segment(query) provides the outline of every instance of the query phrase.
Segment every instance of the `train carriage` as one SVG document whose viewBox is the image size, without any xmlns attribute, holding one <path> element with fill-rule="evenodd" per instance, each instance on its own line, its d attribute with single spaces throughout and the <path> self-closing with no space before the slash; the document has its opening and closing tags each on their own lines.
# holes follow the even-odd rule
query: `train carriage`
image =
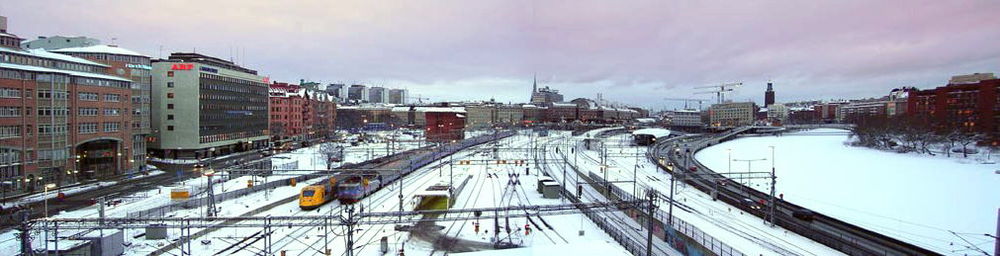
<svg viewBox="0 0 1000 256">
<path fill-rule="evenodd" d="M 382 183 L 382 176 L 375 172 L 362 172 L 364 173 L 353 174 L 337 185 L 337 199 L 343 204 L 354 204 L 381 187 Z"/>
<path fill-rule="evenodd" d="M 336 196 L 336 187 L 337 179 L 331 177 L 329 181 L 322 184 L 307 186 L 301 190 L 299 198 L 299 204 L 301 209 L 308 210 L 316 209 L 324 204 L 333 200 Z"/>
</svg>

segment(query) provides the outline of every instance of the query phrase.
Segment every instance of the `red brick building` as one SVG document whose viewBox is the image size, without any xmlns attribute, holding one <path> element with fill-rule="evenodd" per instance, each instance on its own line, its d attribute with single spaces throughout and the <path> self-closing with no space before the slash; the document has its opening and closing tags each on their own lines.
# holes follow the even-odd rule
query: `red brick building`
<svg viewBox="0 0 1000 256">
<path fill-rule="evenodd" d="M 133 119 L 131 102 L 133 81 L 127 78 L 127 72 L 119 72 L 112 66 L 76 57 L 39 50 L 23 50 L 19 45 L 21 39 L 6 32 L 6 27 L 0 27 L 0 185 L 3 192 L 15 191 L 38 190 L 45 184 L 61 185 L 85 179 L 94 179 L 115 176 L 137 164 L 129 160 L 133 152 Z"/>
<path fill-rule="evenodd" d="M 425 135 L 428 142 L 449 142 L 457 140 L 463 140 L 466 116 L 466 112 L 463 108 L 447 107 L 439 107 L 435 108 L 429 108 L 425 111 L 426 125 Z"/>
<path fill-rule="evenodd" d="M 308 89 L 298 85 L 285 83 L 274 82 L 269 89 L 270 106 L 269 113 L 270 133 L 274 142 L 296 141 L 312 141 L 327 138 L 333 134 L 336 115 L 336 105 L 332 97 L 322 92 Z"/>
<path fill-rule="evenodd" d="M 907 113 L 913 116 L 929 118 L 932 124 L 941 129 L 960 129 L 964 131 L 982 133 L 990 136 L 995 142 L 998 138 L 997 115 L 1000 105 L 1000 97 L 997 96 L 1000 89 L 1000 79 L 989 79 L 971 83 L 955 84 L 949 84 L 945 86 L 927 90 L 911 91 L 907 103 Z"/>
</svg>

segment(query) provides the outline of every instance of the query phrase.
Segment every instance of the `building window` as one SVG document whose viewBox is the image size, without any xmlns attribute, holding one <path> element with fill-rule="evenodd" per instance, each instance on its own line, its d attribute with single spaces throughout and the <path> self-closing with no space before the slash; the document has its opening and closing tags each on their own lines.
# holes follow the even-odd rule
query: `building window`
<svg viewBox="0 0 1000 256">
<path fill-rule="evenodd" d="M 78 133 L 83 134 L 89 134 L 96 133 L 97 131 L 97 123 L 80 123 L 78 126 Z"/>
<path fill-rule="evenodd" d="M 98 109 L 96 108 L 79 108 L 78 110 L 78 114 L 81 116 L 97 116 L 98 114 Z"/>
<path fill-rule="evenodd" d="M 174 126 L 170 125 L 168 125 L 167 128 L 168 131 L 172 131 L 174 130 Z"/>
<path fill-rule="evenodd" d="M 167 104 L 167 109 L 174 109 L 174 104 Z"/>
<path fill-rule="evenodd" d="M 167 71 L 167 77 L 174 77 L 174 71 Z"/>
<path fill-rule="evenodd" d="M 174 88 L 174 82 L 167 82 L 166 84 L 168 88 Z"/>
<path fill-rule="evenodd" d="M 62 135 L 66 133 L 67 129 L 67 125 L 66 124 L 63 124 L 59 125 L 39 125 L 38 128 L 38 134 L 41 135 Z"/>
<path fill-rule="evenodd" d="M 21 107 L 14 107 L 6 106 L 4 107 L 0 107 L 0 117 L 17 117 L 21 116 Z"/>
<path fill-rule="evenodd" d="M 170 114 L 172 115 L 167 115 L 167 120 L 174 120 L 174 115 Z"/>
<path fill-rule="evenodd" d="M 0 88 L 0 98 L 20 98 L 21 96 L 21 92 L 19 89 L 11 88 Z"/>
<path fill-rule="evenodd" d="M 174 93 L 167 93 L 167 98 L 171 98 L 170 99 L 174 98 Z"/>
<path fill-rule="evenodd" d="M 16 138 L 20 137 L 21 133 L 21 127 L 16 125 L 12 125 L 14 126 L 0 126 L 0 139 L 15 138 Z"/>
<path fill-rule="evenodd" d="M 120 100 L 121 95 L 117 94 L 105 94 L 104 97 L 104 101 L 109 102 L 119 102 Z"/>
<path fill-rule="evenodd" d="M 84 101 L 98 101 L 98 95 L 97 93 L 83 92 L 79 92 L 78 95 L 79 100 Z"/>
<path fill-rule="evenodd" d="M 103 123 L 103 131 L 106 132 L 118 132 L 120 129 L 120 123 L 116 122 L 112 122 L 108 123 Z"/>
<path fill-rule="evenodd" d="M 119 116 L 120 114 L 120 109 L 118 108 L 105 108 L 104 111 L 104 115 L 107 116 Z"/>
</svg>

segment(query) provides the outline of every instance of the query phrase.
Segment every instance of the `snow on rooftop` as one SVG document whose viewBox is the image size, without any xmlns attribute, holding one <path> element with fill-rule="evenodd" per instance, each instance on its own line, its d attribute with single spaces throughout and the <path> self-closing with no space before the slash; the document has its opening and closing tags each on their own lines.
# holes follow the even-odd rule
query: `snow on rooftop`
<svg viewBox="0 0 1000 256">
<path fill-rule="evenodd" d="M 670 130 L 658 128 L 647 128 L 645 129 L 641 129 L 633 131 L 632 135 L 636 135 L 643 134 L 652 135 L 657 138 L 662 137 L 669 136 L 671 132 Z"/>
<path fill-rule="evenodd" d="M 446 190 L 423 190 L 425 191 L 421 191 L 414 193 L 415 198 L 416 197 L 429 196 L 450 196 L 450 192 Z"/>
<path fill-rule="evenodd" d="M 50 52 L 43 49 L 31 49 L 24 51 L 14 50 L 0 47 L 0 52 L 4 52 L 20 54 L 42 58 L 63 61 L 96 66 L 108 67 L 107 65 L 80 58 L 58 53 Z"/>
<path fill-rule="evenodd" d="M 146 57 L 151 57 L 146 55 L 130 50 L 116 46 L 110 45 L 91 45 L 93 46 L 76 47 L 64 48 L 53 50 L 51 52 L 68 53 L 101 53 L 123 55 L 137 56 Z"/>
<path fill-rule="evenodd" d="M 133 82 L 130 80 L 119 77 L 107 75 L 91 73 L 75 71 L 64 70 L 41 67 L 33 66 L 22 65 L 7 63 L 0 63 L 0 68 L 4 68 L 15 69 L 19 70 L 40 72 L 57 73 L 81 77 L 86 77 L 102 79 L 121 81 L 128 82 Z"/>
</svg>

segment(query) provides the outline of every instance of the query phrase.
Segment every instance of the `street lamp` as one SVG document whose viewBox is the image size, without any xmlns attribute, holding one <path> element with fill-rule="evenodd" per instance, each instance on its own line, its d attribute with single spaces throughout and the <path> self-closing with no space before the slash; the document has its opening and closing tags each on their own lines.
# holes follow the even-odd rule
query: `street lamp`
<svg viewBox="0 0 1000 256">
<path fill-rule="evenodd" d="M 48 202 L 47 204 L 48 198 L 48 191 L 56 187 L 56 184 L 52 183 L 50 183 L 45 185 L 43 189 L 44 191 L 43 195 L 45 199 L 44 200 L 44 216 L 47 220 L 48 216 Z M 39 180 L 41 180 L 41 177 L 39 177 Z"/>
</svg>

